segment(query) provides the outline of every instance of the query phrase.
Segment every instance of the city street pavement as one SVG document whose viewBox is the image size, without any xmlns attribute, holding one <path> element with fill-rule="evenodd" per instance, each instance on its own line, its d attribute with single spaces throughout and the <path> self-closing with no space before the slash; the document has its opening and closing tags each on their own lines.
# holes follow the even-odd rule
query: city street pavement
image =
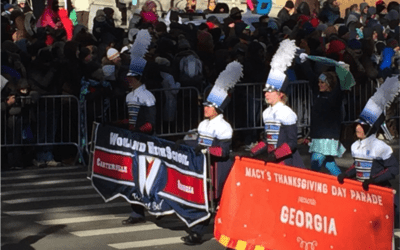
<svg viewBox="0 0 400 250">
<path fill-rule="evenodd" d="M 122 226 L 121 221 L 127 218 L 131 210 L 129 205 L 124 199 L 120 198 L 108 203 L 104 202 L 91 185 L 90 180 L 87 179 L 87 169 L 82 166 L 64 166 L 56 168 L 29 168 L 25 170 L 13 171 L 1 171 L 1 249 L 25 250 L 32 249 L 40 250 L 69 249 L 103 249 L 139 249 L 143 250 L 158 249 L 172 249 L 176 250 L 197 249 L 206 249 L 221 250 L 226 249 L 213 238 L 213 227 L 212 222 L 208 228 L 204 244 L 197 246 L 186 246 L 181 242 L 180 237 L 185 236 L 186 225 L 174 215 L 164 217 L 160 220 L 156 220 L 154 216 L 147 216 L 148 222 L 130 226 Z M 353 161 L 349 152 L 346 152 L 343 158 L 336 159 L 338 164 L 343 169 L 350 167 Z M 307 146 L 300 144 L 299 149 L 305 163 L 309 168 L 310 160 Z M 399 140 L 390 143 L 397 158 L 399 158 Z M 395 190 L 399 189 L 398 176 L 393 183 Z"/>
<path fill-rule="evenodd" d="M 205 236 L 205 241 L 202 245 L 193 247 L 184 245 L 180 238 L 186 235 L 186 226 L 179 218 L 174 215 L 164 217 L 160 220 L 156 220 L 154 216 L 147 216 L 148 222 L 124 227 L 120 222 L 126 219 L 131 211 L 130 205 L 123 199 L 119 198 L 106 204 L 86 177 L 87 169 L 81 166 L 67 166 L 55 168 L 33 169 L 14 171 L 3 171 L 1 178 L 1 204 L 2 208 L 1 215 L 1 249 L 25 250 L 32 249 L 42 250 L 93 249 L 100 250 L 115 249 L 175 249 L 179 250 L 194 249 L 213 249 L 217 250 L 225 248 L 213 239 L 213 224 L 210 225 Z"/>
</svg>

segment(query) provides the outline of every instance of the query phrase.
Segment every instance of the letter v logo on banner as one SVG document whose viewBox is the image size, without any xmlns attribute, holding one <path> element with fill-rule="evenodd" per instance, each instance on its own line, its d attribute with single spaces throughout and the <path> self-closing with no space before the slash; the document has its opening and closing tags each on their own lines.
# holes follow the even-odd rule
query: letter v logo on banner
<svg viewBox="0 0 400 250">
<path fill-rule="evenodd" d="M 143 155 L 139 155 L 139 169 L 138 167 L 139 175 L 139 183 L 140 191 L 144 196 L 146 192 L 146 194 L 149 195 L 155 179 L 160 168 L 161 162 L 161 160 L 157 158 L 152 157 Z"/>
</svg>

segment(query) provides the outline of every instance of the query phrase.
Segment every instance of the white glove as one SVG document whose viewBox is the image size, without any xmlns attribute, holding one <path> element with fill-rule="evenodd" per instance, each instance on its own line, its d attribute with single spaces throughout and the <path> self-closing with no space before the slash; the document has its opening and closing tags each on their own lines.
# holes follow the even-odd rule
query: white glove
<svg viewBox="0 0 400 250">
<path fill-rule="evenodd" d="M 303 63 L 307 60 L 308 56 L 306 53 L 301 53 L 299 57 L 300 58 L 300 62 Z"/>
<path fill-rule="evenodd" d="M 208 148 L 205 148 L 200 151 L 204 154 L 208 153 L 207 152 Z"/>
<path fill-rule="evenodd" d="M 350 67 L 349 64 L 344 63 L 346 62 L 340 61 L 338 62 L 340 66 L 344 68 L 348 71 L 350 71 Z"/>
</svg>

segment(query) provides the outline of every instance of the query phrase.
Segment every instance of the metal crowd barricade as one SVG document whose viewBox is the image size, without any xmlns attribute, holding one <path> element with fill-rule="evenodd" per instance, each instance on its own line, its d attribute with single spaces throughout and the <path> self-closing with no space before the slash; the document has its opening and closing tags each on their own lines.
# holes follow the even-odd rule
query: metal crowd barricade
<svg viewBox="0 0 400 250">
<path fill-rule="evenodd" d="M 356 86 L 352 87 L 350 91 L 346 91 L 343 97 L 343 123 L 351 123 L 358 118 L 359 115 L 365 106 L 369 98 L 375 93 L 377 86 L 378 85 L 372 80 L 362 85 L 358 84 Z"/>
<path fill-rule="evenodd" d="M 225 116 L 232 126 L 233 130 L 237 131 L 241 130 L 258 129 L 264 128 L 264 124 L 262 116 L 262 112 L 266 107 L 264 92 L 265 83 L 240 83 L 235 85 L 235 88 L 232 97 L 231 104 L 229 104 L 224 113 Z M 310 124 L 310 118 L 312 94 L 308 85 L 308 81 L 294 81 L 289 84 L 287 91 L 287 98 L 288 96 L 287 104 L 298 115 L 298 125 L 299 129 L 307 128 Z M 204 92 L 204 97 L 209 90 L 209 86 Z"/>
<path fill-rule="evenodd" d="M 16 115 L 11 115 L 7 112 L 2 112 L 2 119 L 1 146 L 3 147 L 36 146 L 71 145 L 77 147 L 77 153 L 75 161 L 81 160 L 84 165 L 85 163 L 82 154 L 80 143 L 81 141 L 79 130 L 80 122 L 80 116 L 79 101 L 75 96 L 69 95 L 50 95 L 40 97 L 36 102 L 30 97 L 18 97 L 16 103 L 13 107 L 20 107 L 22 112 Z"/>
<path fill-rule="evenodd" d="M 156 89 L 150 90 L 156 98 L 156 110 L 157 108 L 155 135 L 160 137 L 186 135 L 188 131 L 197 127 L 201 118 L 199 99 L 200 95 L 198 90 L 194 87 L 180 87 L 182 88 L 160 89 Z M 95 122 L 113 124 L 127 122 L 128 114 L 124 96 L 117 98 L 107 98 L 101 97 L 97 99 L 89 101 L 85 101 L 85 123 L 86 132 L 84 133 L 87 143 L 90 135 L 91 135 L 92 123 Z M 89 153 L 89 144 L 85 143 L 86 152 Z"/>
<path fill-rule="evenodd" d="M 353 87 L 352 87 L 350 91 L 346 91 L 343 97 L 343 123 L 351 123 L 355 121 L 358 117 L 364 108 L 369 99 L 375 92 L 379 85 L 378 83 L 372 80 L 370 80 L 363 85 L 359 84 Z M 400 108 L 398 106 L 400 99 L 398 96 L 394 101 L 392 105 L 392 109 L 390 114 L 388 115 L 386 120 L 391 119 L 399 119 Z"/>
</svg>

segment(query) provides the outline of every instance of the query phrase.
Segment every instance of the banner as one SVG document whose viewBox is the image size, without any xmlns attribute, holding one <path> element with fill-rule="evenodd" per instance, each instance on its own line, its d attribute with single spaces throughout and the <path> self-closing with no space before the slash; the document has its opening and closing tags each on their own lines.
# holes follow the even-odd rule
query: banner
<svg viewBox="0 0 400 250">
<path fill-rule="evenodd" d="M 364 191 L 360 182 L 346 179 L 344 184 L 339 184 L 336 177 L 329 175 L 287 166 L 268 163 L 252 159 L 236 157 L 233 168 L 225 184 L 218 212 L 215 219 L 214 237 L 223 245 L 230 248 L 244 250 L 261 250 L 265 249 L 284 250 L 294 250 L 298 249 L 311 250 L 343 249 L 350 250 L 368 249 L 391 250 L 394 216 L 394 190 L 371 185 L 368 192 Z"/>
<path fill-rule="evenodd" d="M 208 205 L 206 178 L 206 165 L 204 154 L 196 155 L 193 149 L 182 144 L 174 151 L 175 143 L 151 136 L 115 127 L 98 124 L 95 128 L 94 138 L 91 139 L 94 146 L 92 162 L 92 173 L 91 178 L 93 186 L 106 202 L 110 201 L 118 197 L 122 197 L 130 203 L 143 205 L 152 215 L 163 215 L 175 213 L 190 227 L 210 217 Z"/>
</svg>

